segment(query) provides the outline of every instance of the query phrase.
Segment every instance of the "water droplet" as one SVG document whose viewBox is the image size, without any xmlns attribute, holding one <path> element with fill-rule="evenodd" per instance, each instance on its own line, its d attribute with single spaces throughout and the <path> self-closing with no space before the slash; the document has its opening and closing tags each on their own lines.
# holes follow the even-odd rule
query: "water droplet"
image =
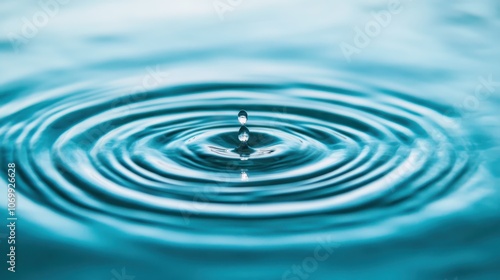
<svg viewBox="0 0 500 280">
<path fill-rule="evenodd" d="M 246 111 L 245 110 L 241 110 L 238 114 L 238 121 L 239 121 L 241 125 L 245 125 L 247 121 L 248 117 L 248 115 Z"/>
<path fill-rule="evenodd" d="M 248 141 L 250 132 L 247 127 L 243 126 L 242 126 L 239 131 L 238 138 L 242 143 L 246 143 Z"/>
</svg>

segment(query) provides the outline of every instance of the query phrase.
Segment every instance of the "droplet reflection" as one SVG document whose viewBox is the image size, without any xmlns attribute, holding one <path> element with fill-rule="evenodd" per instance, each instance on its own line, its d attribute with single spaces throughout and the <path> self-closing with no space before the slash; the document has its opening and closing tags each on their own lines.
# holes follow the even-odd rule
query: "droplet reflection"
<svg viewBox="0 0 500 280">
<path fill-rule="evenodd" d="M 242 126 L 239 131 L 238 138 L 242 143 L 242 144 L 247 142 L 249 140 L 249 136 L 250 132 L 246 126 Z"/>
</svg>

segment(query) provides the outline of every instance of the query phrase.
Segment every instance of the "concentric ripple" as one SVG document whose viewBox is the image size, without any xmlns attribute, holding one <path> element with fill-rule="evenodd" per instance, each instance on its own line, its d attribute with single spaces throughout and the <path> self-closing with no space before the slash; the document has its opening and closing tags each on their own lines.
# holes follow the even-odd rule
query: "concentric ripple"
<svg viewBox="0 0 500 280">
<path fill-rule="evenodd" d="M 166 229 L 183 231 L 196 229 L 196 233 L 233 234 L 243 229 L 247 232 L 279 231 L 283 234 L 321 228 L 328 229 L 367 224 L 420 208 L 450 193 L 472 169 L 467 152 L 461 152 L 452 131 L 445 129 L 447 118 L 440 113 L 447 109 L 427 101 L 410 102 L 399 98 L 402 94 L 386 94 L 384 90 L 357 91 L 340 88 L 308 84 L 280 85 L 231 84 L 227 83 L 170 87 L 133 96 L 123 95 L 120 90 L 90 91 L 52 97 L 50 101 L 34 104 L 19 104 L 10 124 L 1 128 L 8 140 L 16 143 L 18 151 L 3 151 L 16 160 L 24 163 L 22 177 L 27 184 L 26 195 L 34 200 L 41 200 L 59 210 L 79 216 L 91 217 L 100 212 L 115 218 L 164 225 Z M 237 114 L 242 107 L 250 114 L 246 125 L 251 132 L 247 148 L 239 148 Z M 315 225 L 297 223 L 302 216 L 322 216 Z M 255 220 L 260 224 L 280 222 L 279 229 L 249 223 Z"/>
</svg>

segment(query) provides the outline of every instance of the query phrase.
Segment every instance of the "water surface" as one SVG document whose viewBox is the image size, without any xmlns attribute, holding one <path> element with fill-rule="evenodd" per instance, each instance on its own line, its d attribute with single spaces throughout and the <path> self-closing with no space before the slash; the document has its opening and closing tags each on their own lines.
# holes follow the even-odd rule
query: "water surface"
<svg viewBox="0 0 500 280">
<path fill-rule="evenodd" d="M 150 0 L 139 3 L 116 1 L 57 2 L 52 11 L 28 1 L 1 4 L 0 67 L 0 124 L 2 167 L 13 161 L 17 164 L 18 206 L 18 271 L 5 279 L 128 279 L 245 279 L 496 279 L 500 273 L 499 152 L 499 104 L 500 78 L 498 40 L 500 5 L 494 1 L 467 2 L 403 1 L 396 5 L 383 1 L 340 2 L 186 1 L 179 3 Z M 241 109 L 249 114 L 245 123 L 237 117 Z M 46 24 L 34 15 L 47 14 Z M 7 176 L 2 174 L 2 186 L 7 184 Z"/>
</svg>

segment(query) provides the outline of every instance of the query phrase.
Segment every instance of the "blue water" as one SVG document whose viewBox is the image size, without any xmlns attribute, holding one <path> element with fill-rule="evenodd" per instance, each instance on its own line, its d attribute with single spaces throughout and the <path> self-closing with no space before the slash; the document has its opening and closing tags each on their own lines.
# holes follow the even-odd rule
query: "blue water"
<svg viewBox="0 0 500 280">
<path fill-rule="evenodd" d="M 498 1 L 361 1 L 134 1 L 13 1 L 0 4 L 0 113 L 1 157 L 0 226 L 1 279 L 87 280 L 222 279 L 500 279 L 500 119 L 500 54 L 499 49 L 500 5 Z M 16 273 L 7 271 L 7 177 L 7 163 L 15 163 L 17 192 Z M 241 109 L 248 113 L 246 123 L 237 117 Z"/>
</svg>

